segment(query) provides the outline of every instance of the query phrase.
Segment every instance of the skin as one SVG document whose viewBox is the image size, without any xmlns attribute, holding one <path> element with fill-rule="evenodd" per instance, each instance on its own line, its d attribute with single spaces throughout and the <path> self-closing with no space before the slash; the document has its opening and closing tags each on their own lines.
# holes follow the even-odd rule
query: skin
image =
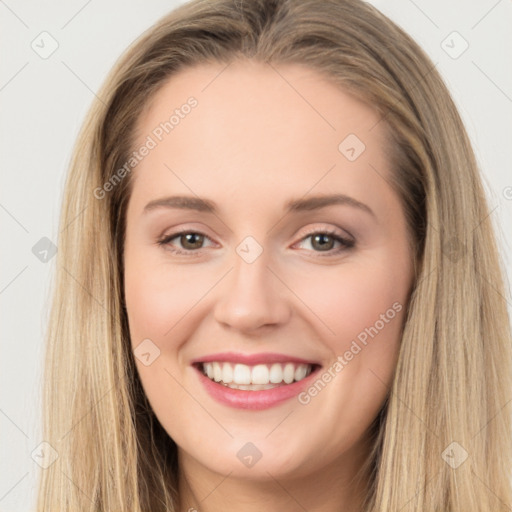
<svg viewBox="0 0 512 512">
<path fill-rule="evenodd" d="M 133 191 L 128 204 L 125 252 L 125 289 L 132 348 L 149 338 L 161 353 L 148 367 L 135 358 L 142 384 L 157 417 L 179 448 L 181 510 L 237 510 L 296 511 L 360 510 L 365 481 L 351 481 L 369 453 L 366 432 L 385 401 L 395 368 L 406 307 L 413 280 L 413 266 L 404 214 L 398 197 L 388 183 L 391 170 L 385 154 L 384 125 L 375 111 L 313 71 L 300 65 L 272 66 L 243 60 L 229 65 L 210 64 L 183 70 L 167 81 L 141 115 L 137 128 L 138 145 L 192 95 L 199 103 L 133 170 Z M 227 351 L 247 353 L 276 352 L 320 362 L 325 370 L 350 348 L 352 341 L 397 302 L 403 307 L 322 390 L 305 405 L 294 398 L 269 409 L 256 411 L 236 409 L 214 401 L 202 386 L 190 361 L 208 354 Z M 285 214 L 287 200 L 334 193 L 345 194 L 368 206 L 374 214 L 347 204 Z M 218 214 L 160 206 L 144 213 L 146 203 L 170 195 L 198 196 L 216 202 Z M 367 147 L 354 162 L 349 161 L 337 148 L 348 134 L 355 134 Z M 254 262 L 248 264 L 235 250 L 246 236 L 252 236 L 264 250 Z M 249 441 L 261 451 L 261 459 L 249 469 L 235 455 Z M 351 249 L 328 237 L 324 247 L 309 234 L 327 229 L 356 242 Z M 182 230 L 205 234 L 203 243 L 177 236 L 164 247 L 156 241 Z M 189 252 L 174 255 L 172 248 Z"/>
</svg>

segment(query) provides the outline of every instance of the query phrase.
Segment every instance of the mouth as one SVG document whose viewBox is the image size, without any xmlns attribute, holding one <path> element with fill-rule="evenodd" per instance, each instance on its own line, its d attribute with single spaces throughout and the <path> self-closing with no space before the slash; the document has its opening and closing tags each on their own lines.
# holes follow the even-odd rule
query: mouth
<svg viewBox="0 0 512 512">
<path fill-rule="evenodd" d="M 252 365 L 222 361 L 211 361 L 207 362 L 200 362 L 195 364 L 196 368 L 207 378 L 216 383 L 231 389 L 247 391 L 261 391 L 289 385 L 299 382 L 305 379 L 320 366 L 316 364 L 305 363 L 289 362 L 266 364 L 258 364 Z"/>
<path fill-rule="evenodd" d="M 225 406 L 237 409 L 260 410 L 272 408 L 296 397 L 316 379 L 322 365 L 317 362 L 285 354 L 267 353 L 250 354 L 237 352 L 225 352 L 208 355 L 194 360 L 190 363 L 195 371 L 203 388 L 212 399 Z"/>
</svg>

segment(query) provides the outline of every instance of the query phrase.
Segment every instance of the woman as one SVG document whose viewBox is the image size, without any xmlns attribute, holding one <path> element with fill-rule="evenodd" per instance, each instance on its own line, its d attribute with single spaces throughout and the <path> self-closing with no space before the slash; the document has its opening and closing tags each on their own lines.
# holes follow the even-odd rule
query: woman
<svg viewBox="0 0 512 512">
<path fill-rule="evenodd" d="M 100 91 L 77 144 L 65 192 L 56 291 L 48 336 L 44 435 L 60 457 L 42 473 L 38 510 L 252 510 L 264 506 L 270 510 L 430 511 L 506 510 L 512 503 L 510 480 L 511 445 L 509 400 L 511 368 L 510 334 L 500 265 L 476 162 L 463 125 L 444 83 L 423 51 L 401 30 L 371 6 L 357 0 L 249 1 L 207 0 L 184 5 L 160 21 L 129 49 Z"/>
</svg>

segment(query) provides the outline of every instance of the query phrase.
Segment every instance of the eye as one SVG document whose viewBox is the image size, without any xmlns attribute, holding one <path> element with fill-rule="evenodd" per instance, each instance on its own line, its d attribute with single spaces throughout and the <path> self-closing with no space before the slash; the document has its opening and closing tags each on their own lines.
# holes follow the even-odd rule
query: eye
<svg viewBox="0 0 512 512">
<path fill-rule="evenodd" d="M 164 237 L 156 242 L 161 246 L 166 246 L 167 249 L 176 254 L 189 254 L 193 252 L 198 252 L 198 249 L 202 249 L 202 246 L 205 240 L 211 240 L 207 236 L 201 233 L 193 231 L 183 231 L 181 232 L 172 234 Z M 176 248 L 170 243 L 177 238 L 182 248 Z"/>
<path fill-rule="evenodd" d="M 354 247 L 355 241 L 344 237 L 340 235 L 335 231 L 329 230 L 319 230 L 317 229 L 306 236 L 298 243 L 302 243 L 306 240 L 311 239 L 310 246 L 314 252 L 327 253 L 320 256 L 330 256 L 335 255 L 343 251 Z M 174 233 L 166 236 L 157 241 L 158 245 L 163 246 L 168 250 L 175 254 L 200 255 L 205 240 L 211 240 L 209 237 L 199 232 L 191 231 L 181 231 L 183 232 Z M 178 239 L 181 248 L 175 248 L 171 241 Z M 335 244 L 339 244 L 338 248 L 334 249 Z"/>
<path fill-rule="evenodd" d="M 328 253 L 324 256 L 329 256 L 334 255 L 351 248 L 355 246 L 355 241 L 344 237 L 340 235 L 335 231 L 329 230 L 316 230 L 304 237 L 301 242 L 310 239 L 310 246 L 314 252 Z M 334 249 L 335 243 L 339 244 L 338 248 Z"/>
</svg>

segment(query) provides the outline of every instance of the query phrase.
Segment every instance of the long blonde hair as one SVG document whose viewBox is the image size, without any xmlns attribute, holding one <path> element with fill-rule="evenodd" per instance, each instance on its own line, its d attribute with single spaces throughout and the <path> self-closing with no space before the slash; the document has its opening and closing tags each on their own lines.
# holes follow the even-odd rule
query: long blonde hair
<svg viewBox="0 0 512 512">
<path fill-rule="evenodd" d="M 180 505 L 177 490 L 178 466 L 176 446 L 158 422 L 142 390 L 131 351 L 123 288 L 123 243 L 127 202 L 132 181 L 129 175 L 101 198 L 94 192 L 111 180 L 133 149 L 134 127 L 142 110 L 167 79 L 182 68 L 208 62 L 228 63 L 236 59 L 252 59 L 273 64 L 297 63 L 309 66 L 376 109 L 389 139 L 387 149 L 394 173 L 392 183 L 401 198 L 416 253 L 416 278 L 409 304 L 393 386 L 373 427 L 373 446 L 365 512 L 498 511 L 511 504 L 512 435 L 509 400 L 512 385 L 511 337 L 503 281 L 503 272 L 477 164 L 465 128 L 443 81 L 428 57 L 409 36 L 372 6 L 359 0 L 195 0 L 176 9 L 143 34 L 116 64 L 94 102 L 77 142 L 65 187 L 52 307 L 47 335 L 43 402 L 43 435 L 60 457 L 40 474 L 38 511 L 174 511 Z"/>
</svg>

